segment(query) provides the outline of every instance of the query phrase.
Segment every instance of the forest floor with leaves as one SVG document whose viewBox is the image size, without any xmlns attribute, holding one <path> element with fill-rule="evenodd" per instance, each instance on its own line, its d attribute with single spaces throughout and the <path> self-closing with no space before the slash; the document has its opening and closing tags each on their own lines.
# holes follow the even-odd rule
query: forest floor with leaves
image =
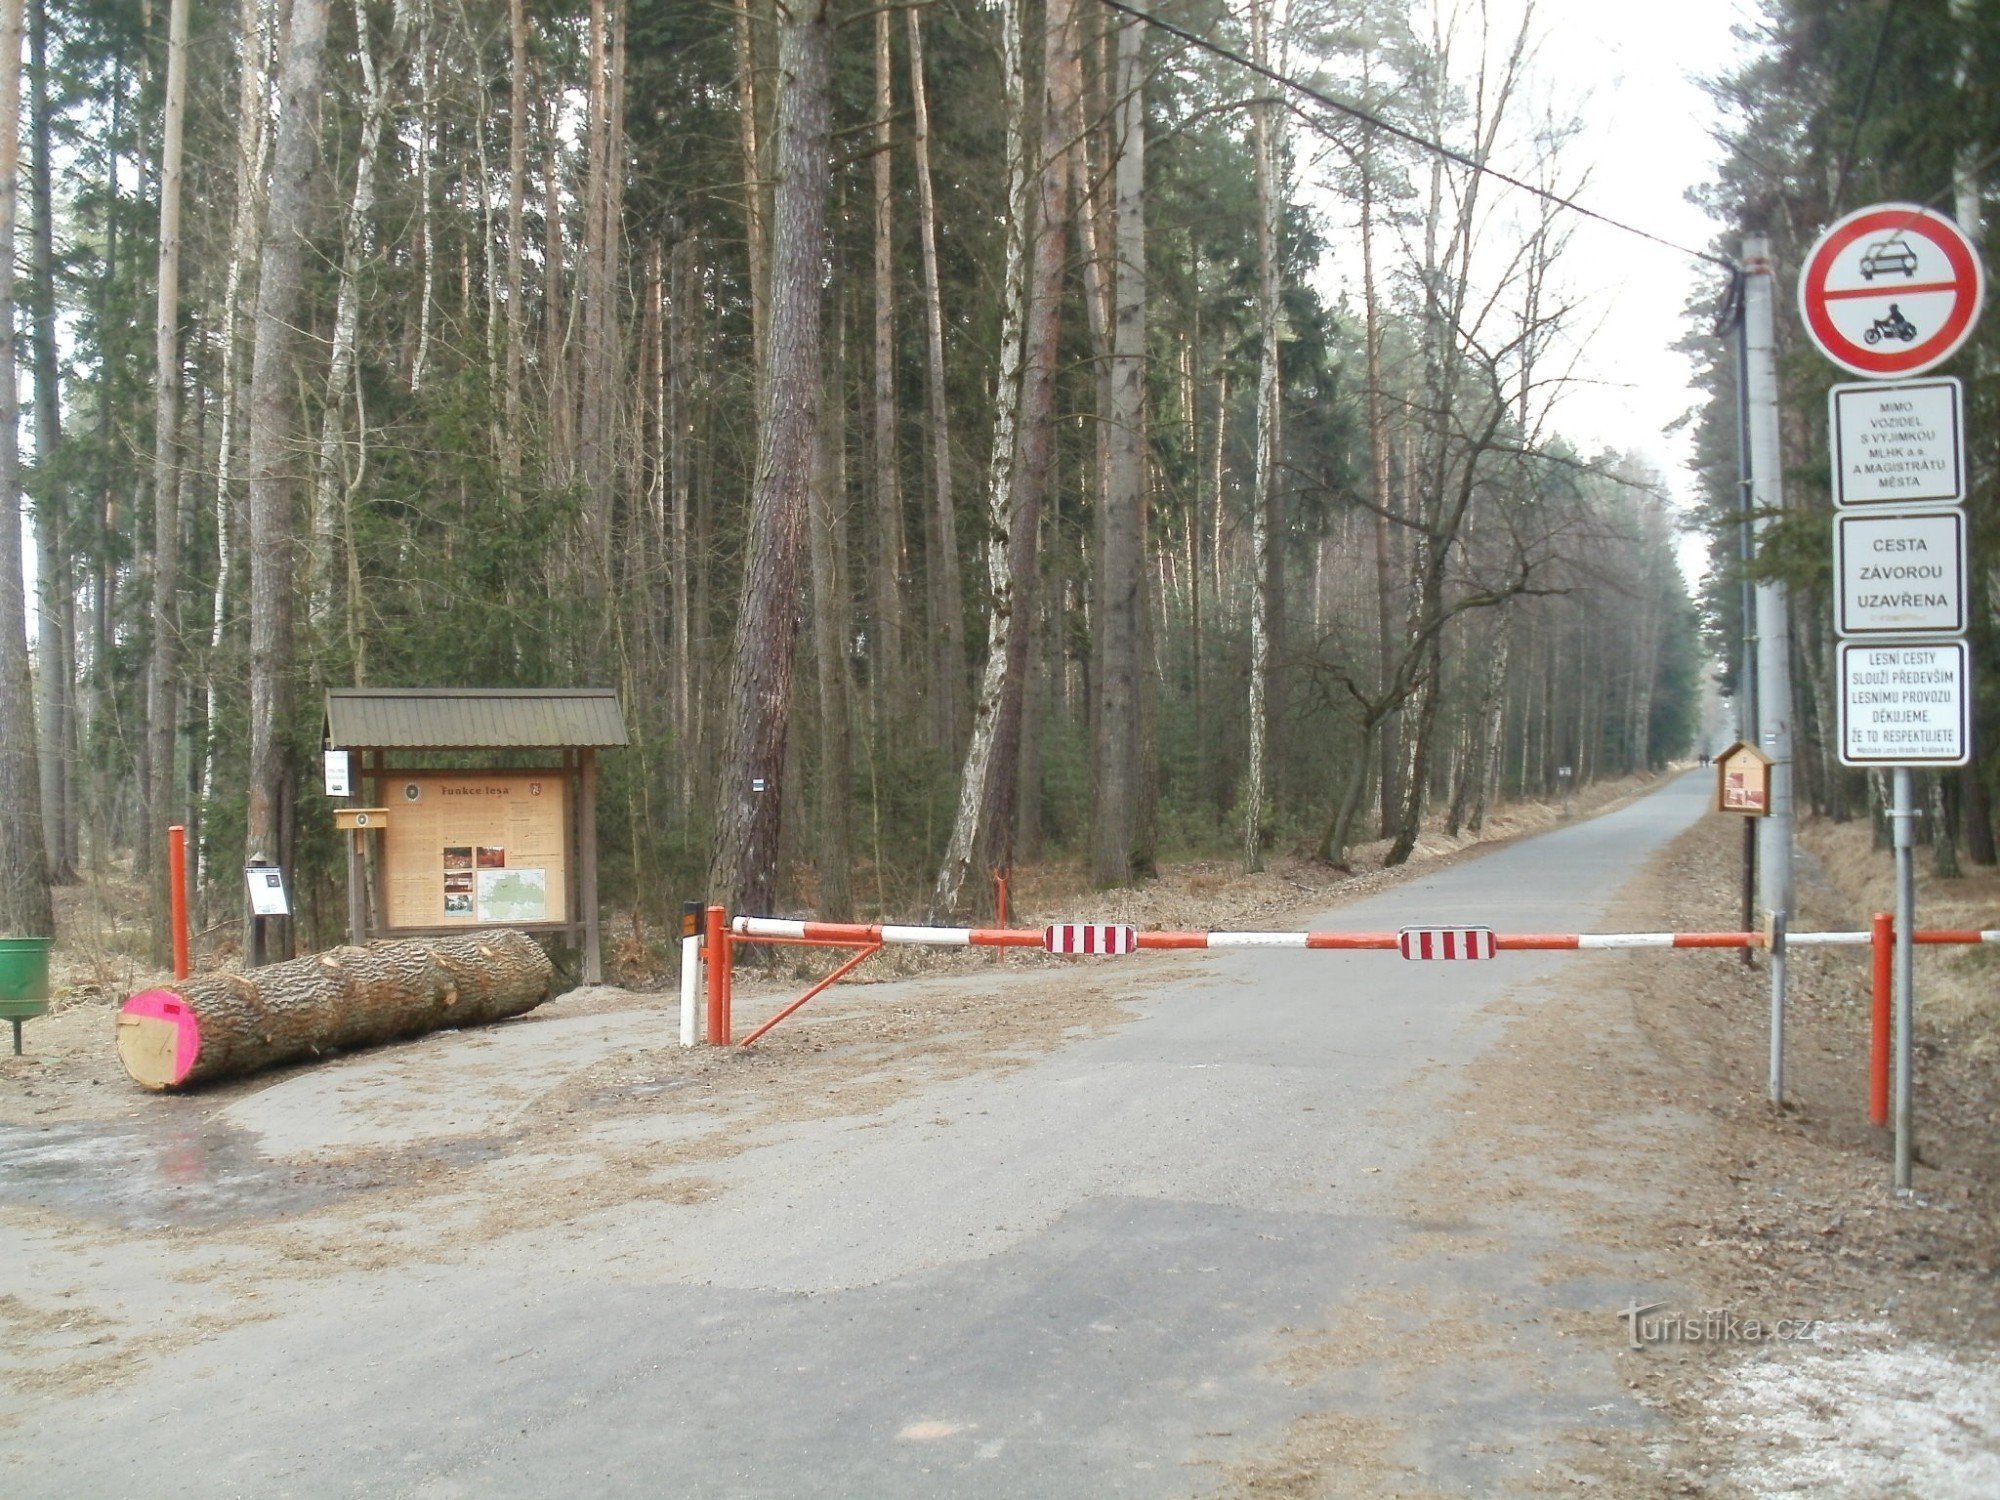
<svg viewBox="0 0 2000 1500">
<path fill-rule="evenodd" d="M 1924 952 L 1920 959 L 1919 1154 L 1916 1195 L 1889 1192 L 1886 1138 L 1865 1124 L 1866 964 L 1852 949 L 1795 953 L 1787 1108 L 1763 1102 L 1766 975 L 1729 952 L 1593 954 L 1545 1002 L 1502 1005 L 1508 1029 L 1464 1076 L 1459 1113 L 1422 1170 L 1399 1186 L 1418 1225 L 1406 1253 L 1476 1272 L 1494 1215 L 1529 1196 L 1570 1225 L 1567 1274 L 1648 1273 L 1672 1288 L 1674 1308 L 1817 1320 L 1811 1341 L 1722 1348 L 1680 1342 L 1628 1350 L 1613 1314 L 1545 1313 L 1561 1334 L 1614 1353 L 1624 1385 L 1657 1420 L 1574 1433 L 1579 1459 L 1548 1479 L 1549 1493 L 1971 1497 L 2000 1493 L 2000 1082 L 2000 990 L 1990 950 Z M 155 978 L 123 959 L 140 907 L 130 891 L 69 892 L 55 1011 L 28 1026 L 29 1056 L 0 1061 L 0 1123 L 33 1157 L 0 1202 L 0 1223 L 38 1267 L 0 1295 L 0 1379 L 32 1406 L 121 1387 L 176 1350 L 273 1313 L 290 1284 L 408 1265 L 459 1263 L 652 1203 L 701 1204 L 728 1192 L 721 1164 L 805 1120 L 867 1117 L 952 1079 L 1003 1074 L 1130 1019 L 1126 971 L 1078 978 L 1046 955 L 1010 954 L 1009 1005 L 956 978 L 994 966 L 988 954 L 907 950 L 870 961 L 880 988 L 842 986 L 748 1054 L 679 1050 L 670 993 L 608 986 L 574 991 L 499 1029 L 432 1036 L 179 1096 L 148 1095 L 123 1078 L 110 1041 L 116 1001 Z M 1085 916 L 1177 928 L 1273 927 L 1420 873 L 1477 847 L 1433 833 L 1404 870 L 1379 870 L 1380 848 L 1358 851 L 1353 875 L 1287 859 L 1252 877 L 1223 861 L 1177 866 L 1149 886 L 1099 899 L 1068 866 L 1022 872 L 1014 903 L 1023 924 Z M 1331 1410 L 1297 1425 L 1279 1449 L 1221 1473 L 1221 1493 L 1247 1497 L 1436 1494 L 1390 1430 Z M 1279 1376 L 1309 1386 L 1333 1363 L 1369 1359 L 1418 1393 L 1441 1360 L 1509 1356 L 1464 1310 L 1360 1303 L 1326 1328 L 1301 1333 Z M 1707 817 L 1621 892 L 1612 930 L 1733 927 L 1739 824 Z M 1887 854 L 1871 852 L 1865 824 L 1804 829 L 1799 926 L 1858 926 L 1883 903 Z M 1978 870 L 1959 882 L 1924 881 L 1923 925 L 1997 925 L 2000 874 Z M 499 1032 L 544 1027 L 567 1040 L 549 1077 L 512 1081 L 497 1068 Z M 739 1027 L 775 1010 L 824 960 L 790 953 L 739 992 Z M 1561 807 L 1510 807 L 1488 824 L 1488 841 L 1554 826 Z M 1635 781 L 1579 793 L 1579 817 L 1643 791 Z M 1527 1286 L 1513 1294 L 1538 1317 L 1552 1302 Z M 1441 1336 L 1385 1338 L 1418 1322 Z"/>
</svg>

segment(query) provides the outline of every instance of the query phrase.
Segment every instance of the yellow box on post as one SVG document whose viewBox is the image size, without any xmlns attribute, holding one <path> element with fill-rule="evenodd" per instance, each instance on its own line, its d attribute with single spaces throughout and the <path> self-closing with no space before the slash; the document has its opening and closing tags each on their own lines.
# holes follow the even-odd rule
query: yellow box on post
<svg viewBox="0 0 2000 1500">
<path fill-rule="evenodd" d="M 336 830 L 364 831 L 385 829 L 389 822 L 389 808 L 336 808 L 334 814 Z"/>
</svg>

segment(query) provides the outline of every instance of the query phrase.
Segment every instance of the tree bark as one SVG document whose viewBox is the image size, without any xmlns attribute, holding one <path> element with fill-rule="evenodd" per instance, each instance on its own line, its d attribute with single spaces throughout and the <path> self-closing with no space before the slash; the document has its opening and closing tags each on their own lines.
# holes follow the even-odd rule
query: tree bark
<svg viewBox="0 0 2000 1500">
<path fill-rule="evenodd" d="M 896 706 L 908 699 L 902 644 L 900 580 L 904 562 L 904 540 L 897 460 L 897 408 L 895 387 L 892 111 L 894 107 L 892 82 L 891 15 L 886 6 L 875 14 L 874 153 L 872 161 L 873 293 L 873 485 L 876 533 L 871 566 L 874 630 L 869 649 L 888 723 L 901 721 Z"/>
<path fill-rule="evenodd" d="M 249 1074 L 281 1063 L 438 1030 L 480 1024 L 526 1013 L 553 994 L 554 968 L 540 944 L 523 932 L 501 930 L 336 949 L 243 974 L 216 971 L 135 995 L 121 1009 L 116 1028 L 117 1053 L 129 1076 L 151 1090 L 183 1087 Z"/>
<path fill-rule="evenodd" d="M 1266 99 L 1257 105 L 1252 123 L 1257 215 L 1259 363 L 1255 489 L 1251 510 L 1251 558 L 1252 596 L 1247 721 L 1248 748 L 1243 805 L 1243 859 L 1246 872 L 1261 871 L 1266 837 L 1270 677 L 1277 599 L 1272 577 L 1276 571 L 1272 533 L 1277 511 L 1276 485 L 1280 435 L 1280 322 L 1278 240 L 1281 195 L 1277 179 L 1278 129 L 1276 100 Z M 1253 56 L 1262 67 L 1270 67 L 1270 0 L 1252 0 Z"/>
<path fill-rule="evenodd" d="M 1099 888 L 1129 884 L 1140 800 L 1140 613 L 1144 606 L 1141 549 L 1145 470 L 1143 435 L 1146 290 L 1144 203 L 1145 120 L 1143 87 L 1144 27 L 1127 16 L 1117 30 L 1116 111 L 1118 116 L 1113 341 L 1108 437 L 1110 444 L 1108 483 L 1101 505 L 1101 617 L 1098 624 L 1103 643 L 1092 876 Z"/>
<path fill-rule="evenodd" d="M 850 699 L 846 649 L 849 633 L 847 581 L 836 536 L 846 524 L 842 467 L 839 457 L 846 436 L 840 429 L 841 404 L 824 400 L 815 441 L 814 478 L 810 500 L 810 549 L 813 595 L 813 632 L 818 685 L 819 737 L 817 816 L 818 912 L 822 920 L 846 922 L 853 917 Z"/>
<path fill-rule="evenodd" d="M 749 523 L 749 549 L 737 618 L 720 783 L 714 799 L 717 827 L 710 869 L 710 894 L 733 912 L 756 914 L 771 911 L 776 887 L 782 772 L 792 697 L 799 573 L 822 371 L 820 291 L 830 179 L 831 28 L 824 0 L 792 6 L 780 29 L 778 141 L 770 307 L 764 384 L 766 409 Z"/>
<path fill-rule="evenodd" d="M 179 798 L 175 775 L 176 731 L 180 717 L 180 650 L 179 583 L 181 533 L 177 468 L 180 416 L 181 378 L 179 339 L 180 241 L 183 124 L 185 119 L 189 0 L 172 0 L 169 12 L 168 57 L 162 131 L 155 335 L 153 486 L 154 528 L 151 615 L 153 635 L 147 682 L 148 782 L 140 864 L 147 871 L 164 871 L 164 863 L 149 853 L 162 848 Z M 164 880 L 153 880 L 149 894 L 152 946 L 156 961 L 169 954 L 169 894 Z"/>
<path fill-rule="evenodd" d="M 1027 94 L 1022 52 L 1023 7 L 1020 0 L 1006 0 L 1002 13 L 1003 79 L 1007 103 L 1007 197 L 999 360 L 993 396 L 994 426 L 987 481 L 989 610 L 986 654 L 973 711 L 971 731 L 961 769 L 956 814 L 930 902 L 933 920 L 946 920 L 954 911 L 973 864 L 993 770 L 1016 606 L 1017 581 L 1012 547 L 1018 427 L 1028 294 L 1029 161 L 1026 124 Z"/>
<path fill-rule="evenodd" d="M 0 0 L 0 935 L 51 936 L 54 930 L 44 835 L 33 693 L 26 637 L 26 605 L 21 544 L 18 432 L 17 333 L 14 284 L 18 186 L 21 65 L 24 15 L 22 0 Z"/>
<path fill-rule="evenodd" d="M 214 516 L 217 555 L 204 686 L 204 720 L 212 727 L 220 717 L 221 678 L 219 666 L 227 625 L 239 523 L 234 487 L 238 426 L 247 427 L 247 391 L 240 379 L 242 284 L 245 267 L 257 252 L 256 237 L 263 206 L 263 169 L 267 144 L 265 95 L 268 55 L 261 0 L 240 0 L 238 26 L 237 154 L 232 229 L 221 316 L 219 391 L 220 410 Z M 211 727 L 202 759 L 199 800 L 205 806 L 213 788 L 218 739 Z M 197 870 L 205 868 L 205 848 L 197 843 Z"/>
<path fill-rule="evenodd" d="M 263 230 L 252 361 L 248 441 L 250 609 L 250 762 L 245 852 L 287 867 L 293 863 L 291 816 L 295 771 L 291 740 L 295 658 L 293 607 L 297 529 L 293 456 L 300 441 L 292 405 L 294 348 L 312 190 L 317 161 L 315 130 L 327 25 L 327 0 L 293 0 L 281 58 L 270 183 Z M 288 956 L 291 940 L 290 919 L 271 919 L 277 956 Z M 252 946 L 246 909 L 245 951 Z"/>
<path fill-rule="evenodd" d="M 51 106 L 48 98 L 47 0 L 32 0 L 29 21 L 32 55 L 30 120 L 33 215 L 29 300 L 31 361 L 34 383 L 34 426 L 39 482 L 34 510 L 38 573 L 38 638 L 40 669 L 36 676 L 43 832 L 51 885 L 76 883 L 76 810 L 72 780 L 76 706 L 74 673 L 69 669 L 74 627 L 74 575 L 66 541 L 68 500 L 58 455 L 63 443 L 56 317 Z"/>
<path fill-rule="evenodd" d="M 509 0 L 509 134 L 506 274 L 507 290 L 503 409 L 507 436 L 500 453 L 502 476 L 511 491 L 520 481 L 519 449 L 523 439 L 523 375 L 526 334 L 523 279 L 527 161 L 527 59 L 528 25 L 525 0 Z"/>
<path fill-rule="evenodd" d="M 1028 281 L 1021 396 L 1008 527 L 1013 598 L 1007 638 L 1007 657 L 993 747 L 983 791 L 981 864 L 987 872 L 1011 870 L 1014 860 L 1031 646 L 1036 622 L 1042 507 L 1050 488 L 1055 458 L 1055 388 L 1059 349 L 1063 274 L 1068 256 L 1070 154 L 1075 147 L 1065 128 L 1080 90 L 1080 59 L 1072 0 L 1047 0 L 1044 15 L 1044 100 L 1035 209 L 1035 236 Z"/>
<path fill-rule="evenodd" d="M 940 277 L 936 239 L 936 216 L 929 149 L 929 123 L 920 7 L 905 9 L 912 101 L 912 150 L 917 188 L 926 329 L 928 428 L 931 452 L 930 554 L 927 571 L 930 634 L 934 656 L 931 673 L 932 735 L 935 748 L 949 752 L 956 744 L 960 730 L 964 658 L 962 596 L 952 474 L 951 429 L 947 396 Z"/>
</svg>

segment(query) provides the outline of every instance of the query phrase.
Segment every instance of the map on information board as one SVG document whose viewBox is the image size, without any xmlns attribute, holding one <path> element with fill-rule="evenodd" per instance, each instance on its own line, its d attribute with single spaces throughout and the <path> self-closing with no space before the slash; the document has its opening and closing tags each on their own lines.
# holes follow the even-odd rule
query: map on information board
<svg viewBox="0 0 2000 1500">
<path fill-rule="evenodd" d="M 548 896 L 547 871 L 537 868 L 481 869 L 477 871 L 478 920 L 482 922 L 507 923 L 542 922 L 548 919 Z"/>
</svg>

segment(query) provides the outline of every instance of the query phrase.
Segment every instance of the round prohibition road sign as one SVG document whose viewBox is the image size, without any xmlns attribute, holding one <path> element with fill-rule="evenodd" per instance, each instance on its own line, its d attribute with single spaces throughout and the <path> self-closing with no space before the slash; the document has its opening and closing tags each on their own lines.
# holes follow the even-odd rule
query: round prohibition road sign
<svg viewBox="0 0 2000 1500">
<path fill-rule="evenodd" d="M 1977 320 L 1984 294 L 1984 271 L 1973 245 L 1953 220 L 1917 204 L 1889 203 L 1863 208 L 1840 219 L 1821 235 L 1806 257 L 1799 281 L 1799 307 L 1808 333 L 1829 360 L 1866 378 L 1885 378 L 1921 373 L 1950 357 L 1965 342 Z"/>
</svg>

